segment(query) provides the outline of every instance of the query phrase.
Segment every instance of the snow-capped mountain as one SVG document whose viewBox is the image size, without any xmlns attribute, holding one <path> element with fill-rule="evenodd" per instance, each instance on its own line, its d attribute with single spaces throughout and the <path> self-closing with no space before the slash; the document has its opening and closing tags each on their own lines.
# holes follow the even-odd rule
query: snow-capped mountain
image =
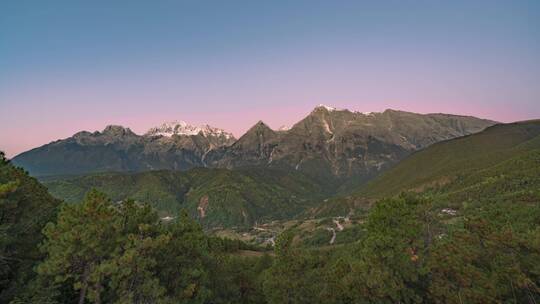
<svg viewBox="0 0 540 304">
<path fill-rule="evenodd" d="M 335 107 L 328 106 L 323 104 L 319 104 L 316 108 L 315 106 L 314 112 L 315 111 L 319 109 L 324 109 L 330 112 L 337 111 L 343 111 L 346 109 L 339 109 Z"/>
<path fill-rule="evenodd" d="M 207 137 L 211 136 L 218 137 L 223 137 L 228 140 L 234 138 L 233 134 L 225 131 L 225 130 L 213 127 L 209 125 L 195 126 L 189 124 L 183 121 L 174 121 L 170 122 L 167 122 L 157 127 L 152 128 L 145 133 L 145 136 L 161 136 L 170 137 L 174 135 L 184 135 L 188 136 L 201 135 Z"/>
<path fill-rule="evenodd" d="M 437 142 L 481 131 L 496 122 L 471 117 L 441 114 L 420 114 L 391 110 L 378 113 L 352 111 L 319 104 L 304 118 L 288 129 L 273 130 L 260 120 L 237 141 L 231 133 L 208 125 L 194 126 L 182 121 L 169 122 L 151 129 L 143 135 L 138 135 L 121 126 L 110 126 L 100 132 L 80 132 L 73 136 L 20 154 L 13 159 L 14 163 L 23 167 L 35 175 L 77 174 L 104 171 L 141 171 L 162 169 L 185 170 L 196 167 L 236 168 L 243 167 L 272 167 L 297 171 L 325 180 L 332 178 L 368 180 L 411 153 Z"/>
</svg>

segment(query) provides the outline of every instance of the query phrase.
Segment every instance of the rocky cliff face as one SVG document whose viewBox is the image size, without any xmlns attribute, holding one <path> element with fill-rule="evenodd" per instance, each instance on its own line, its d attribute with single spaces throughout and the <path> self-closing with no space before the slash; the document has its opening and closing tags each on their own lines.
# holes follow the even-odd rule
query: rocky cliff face
<svg viewBox="0 0 540 304">
<path fill-rule="evenodd" d="M 321 105 L 317 107 L 308 115 L 289 129 L 274 131 L 261 120 L 237 140 L 230 133 L 208 126 L 194 127 L 181 122 L 170 123 L 151 129 L 143 137 L 133 133 L 129 129 L 111 125 L 101 132 L 81 132 L 68 139 L 57 141 L 24 153 L 14 158 L 14 163 L 24 167 L 35 175 L 75 174 L 102 171 L 142 171 L 160 169 L 184 170 L 195 167 L 237 168 L 242 167 L 270 167 L 303 172 L 320 180 L 367 180 L 411 153 L 437 142 L 478 132 L 496 122 L 473 117 L 441 114 L 420 114 L 391 110 L 378 113 L 364 113 L 337 109 Z"/>
<path fill-rule="evenodd" d="M 429 114 L 425 115 L 393 110 L 387 110 L 381 113 L 365 113 L 340 110 L 321 105 L 317 107 L 306 117 L 288 130 L 275 132 L 260 121 L 233 145 L 221 151 L 214 159 L 213 166 L 231 168 L 242 166 L 259 166 L 280 167 L 302 171 L 312 176 L 322 178 L 329 176 L 344 178 L 368 179 L 413 152 L 437 142 L 478 132 L 496 122 L 471 117 L 441 114 Z"/>
<path fill-rule="evenodd" d="M 93 172 L 116 171 L 142 171 L 163 169 L 186 170 L 195 167 L 206 167 L 204 160 L 205 154 L 212 150 L 231 144 L 237 140 L 231 134 L 219 129 L 207 126 L 203 128 L 172 124 L 172 132 L 158 128 L 153 128 L 143 136 L 133 133 L 130 129 L 119 126 L 108 126 L 101 132 L 80 132 L 69 138 L 56 141 L 38 148 L 22 153 L 13 159 L 14 163 L 25 168 L 32 174 L 38 176 L 51 175 L 80 174 Z M 190 132 L 181 132 L 181 127 L 188 128 Z"/>
</svg>

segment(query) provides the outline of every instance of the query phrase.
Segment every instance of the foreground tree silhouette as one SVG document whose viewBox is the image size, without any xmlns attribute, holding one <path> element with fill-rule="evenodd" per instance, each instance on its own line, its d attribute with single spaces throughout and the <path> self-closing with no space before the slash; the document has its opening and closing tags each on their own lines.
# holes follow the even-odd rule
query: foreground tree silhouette
<svg viewBox="0 0 540 304">
<path fill-rule="evenodd" d="M 329 264 L 326 274 L 327 287 L 322 293 L 329 299 L 324 303 L 422 303 L 427 281 L 428 270 L 426 266 L 426 257 L 429 253 L 428 248 L 432 240 L 432 235 L 436 229 L 436 224 L 430 212 L 430 202 L 406 195 L 382 200 L 371 209 L 365 225 L 365 230 L 360 240 L 350 248 L 350 254 L 340 256 Z"/>
<path fill-rule="evenodd" d="M 46 223 L 53 219 L 56 213 L 59 202 L 47 193 L 46 188 L 35 179 L 29 176 L 24 170 L 14 167 L 5 157 L 0 150 L 0 303 L 8 303 L 15 297 L 22 293 L 30 281 L 35 278 L 34 267 L 43 257 L 38 248 L 43 239 L 41 232 Z"/>
<path fill-rule="evenodd" d="M 167 290 L 166 295 L 177 303 L 203 303 L 210 298 L 211 292 L 208 286 L 209 285 L 207 264 L 210 258 L 208 244 L 208 240 L 200 226 L 188 216 L 187 210 L 182 210 L 178 219 L 173 223 L 166 225 L 165 230 L 170 240 L 167 245 L 158 250 L 156 258 L 159 262 L 157 266 L 157 272 L 162 283 Z"/>
<path fill-rule="evenodd" d="M 178 220 L 165 226 L 161 224 L 155 211 L 148 205 L 142 205 L 129 200 L 117 204 L 112 202 L 103 194 L 94 190 L 88 193 L 84 201 L 78 205 L 64 205 L 59 213 L 57 222 L 48 224 L 44 230 L 46 239 L 42 248 L 48 257 L 36 268 L 42 280 L 31 299 L 58 299 L 62 294 L 59 290 L 69 286 L 78 292 L 78 303 L 89 301 L 94 303 L 203 303 L 211 294 L 208 285 L 207 264 L 209 257 L 207 239 L 199 225 L 190 219 L 184 210 Z M 44 291 L 51 286 L 57 290 Z"/>
<path fill-rule="evenodd" d="M 114 303 L 154 303 L 160 301 L 165 301 L 165 289 L 162 285 L 156 272 L 156 265 L 160 264 L 156 257 L 156 251 L 165 247 L 170 240 L 169 235 L 156 233 L 151 225 L 142 224 L 138 232 L 128 236 L 123 246 L 122 250 L 118 251 L 112 258 L 101 265 L 101 270 L 110 280 L 109 286 L 114 293 Z"/>
<path fill-rule="evenodd" d="M 269 303 L 319 303 L 319 293 L 321 289 L 320 282 L 320 278 L 322 269 L 317 256 L 301 248 L 295 247 L 293 244 L 294 234 L 290 231 L 286 231 L 277 238 L 275 250 L 276 257 L 272 266 L 266 271 L 263 286 L 264 293 Z"/>
<path fill-rule="evenodd" d="M 107 294 L 107 302 L 120 303 L 148 303 L 165 302 L 165 290 L 160 281 L 156 269 L 159 262 L 156 257 L 158 251 L 163 250 L 170 240 L 170 236 L 163 232 L 156 213 L 149 205 L 139 205 L 130 199 L 118 206 L 118 216 L 120 225 L 119 245 L 107 260 L 100 265 L 100 272 L 107 279 L 109 290 Z"/>
<path fill-rule="evenodd" d="M 429 202 L 412 197 L 403 196 L 379 201 L 371 211 L 366 224 L 367 232 L 366 238 L 362 241 L 355 269 L 359 271 L 358 276 L 362 282 L 359 289 L 360 293 L 372 302 L 383 303 L 417 303 L 422 301 L 422 296 L 426 271 L 425 262 L 426 251 L 431 240 L 432 219 L 428 212 Z"/>
<path fill-rule="evenodd" d="M 100 264 L 109 258 L 118 245 L 122 226 L 116 210 L 112 203 L 102 194 L 92 189 L 80 205 L 64 205 L 59 214 L 57 223 L 49 223 L 44 230 L 46 240 L 42 248 L 48 255 L 47 259 L 37 268 L 39 274 L 53 277 L 56 283 L 72 282 L 74 289 L 79 291 L 79 303 L 84 303 L 87 297 L 97 303 L 101 303 L 101 293 L 103 289 L 103 274 L 100 268 Z"/>
</svg>

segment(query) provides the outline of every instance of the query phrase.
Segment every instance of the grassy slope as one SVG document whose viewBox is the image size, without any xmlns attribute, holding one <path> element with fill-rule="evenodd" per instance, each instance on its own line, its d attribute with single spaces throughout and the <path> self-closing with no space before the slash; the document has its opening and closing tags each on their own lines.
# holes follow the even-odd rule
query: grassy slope
<svg viewBox="0 0 540 304">
<path fill-rule="evenodd" d="M 433 145 L 411 156 L 351 196 L 334 197 L 313 208 L 308 209 L 303 215 L 311 221 L 315 218 L 327 223 L 320 229 L 311 231 L 301 230 L 298 234 L 303 237 L 306 245 L 319 246 L 327 244 L 330 237 L 327 228 L 335 226 L 328 222 L 328 217 L 352 215 L 351 219 L 361 225 L 353 225 L 337 233 L 336 244 L 352 242 L 363 235 L 362 224 L 368 208 L 381 198 L 396 195 L 403 191 L 415 191 L 433 202 L 433 211 L 439 213 L 445 223 L 457 222 L 463 216 L 484 213 L 492 217 L 512 219 L 513 228 L 536 221 L 540 204 L 540 121 L 531 121 L 513 124 L 495 126 L 481 133 Z M 448 216 L 440 212 L 447 207 L 455 210 L 457 216 Z"/>
<path fill-rule="evenodd" d="M 521 202 L 527 203 L 540 201 L 540 148 L 528 151 L 521 152 L 517 155 L 490 167 L 472 172 L 467 175 L 460 176 L 451 183 L 438 188 L 426 190 L 426 194 L 435 195 L 441 201 L 458 208 L 463 202 L 494 201 Z M 540 137 L 537 137 L 535 140 L 540 146 Z"/>
<path fill-rule="evenodd" d="M 534 157 L 528 154 L 534 154 L 536 149 L 540 149 L 540 120 L 524 122 L 493 126 L 480 133 L 435 144 L 414 154 L 363 187 L 356 192 L 354 196 L 370 198 L 379 198 L 397 194 L 402 191 L 415 191 L 419 192 L 441 187 L 446 188 L 450 191 L 456 191 L 461 187 L 470 187 L 495 173 L 497 166 L 501 166 L 499 170 L 505 170 L 509 173 L 513 172 L 512 162 L 531 161 L 532 170 L 539 167 L 534 163 Z"/>
<path fill-rule="evenodd" d="M 250 226 L 256 221 L 286 218 L 292 217 L 319 200 L 322 193 L 320 185 L 300 174 L 293 174 L 275 170 L 248 169 L 231 171 L 222 169 L 204 169 L 200 168 L 185 172 L 173 171 L 154 171 L 138 173 L 105 173 L 54 179 L 49 178 L 43 181 L 53 195 L 72 203 L 81 201 L 87 191 L 94 188 L 104 192 L 115 201 L 130 198 L 151 204 L 165 213 L 174 214 L 181 208 L 187 208 L 193 216 L 198 217 L 206 227 L 227 226 Z M 208 204 L 205 217 L 200 219 L 197 209 L 203 197 L 208 197 Z"/>
<path fill-rule="evenodd" d="M 410 156 L 372 181 L 363 186 L 351 195 L 335 197 L 305 212 L 306 217 L 344 216 L 352 210 L 357 213 L 368 208 L 379 199 L 399 194 L 404 191 L 420 192 L 433 197 L 442 206 L 453 206 L 457 208 L 467 202 L 491 200 L 496 201 L 538 201 L 540 196 L 540 120 L 492 126 L 480 133 L 435 144 Z"/>
</svg>

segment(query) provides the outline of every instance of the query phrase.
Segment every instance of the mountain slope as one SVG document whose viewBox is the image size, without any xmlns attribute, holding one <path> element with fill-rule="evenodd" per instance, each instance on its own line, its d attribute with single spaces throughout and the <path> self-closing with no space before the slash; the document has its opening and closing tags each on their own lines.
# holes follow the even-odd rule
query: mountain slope
<svg viewBox="0 0 540 304">
<path fill-rule="evenodd" d="M 69 138 L 56 141 L 38 148 L 19 154 L 12 160 L 14 164 L 23 167 L 35 176 L 78 174 L 111 171 L 140 171 L 164 169 L 185 170 L 195 167 L 204 166 L 203 157 L 209 150 L 234 143 L 235 139 L 231 134 L 209 126 L 195 127 L 180 122 L 165 125 L 150 129 L 143 137 L 133 133 L 130 129 L 119 126 L 108 126 L 101 132 L 80 132 Z"/>
<path fill-rule="evenodd" d="M 109 126 L 102 132 L 81 132 L 70 138 L 54 142 L 21 154 L 12 159 L 14 163 L 23 167 L 36 176 L 76 174 L 111 171 L 132 172 L 167 169 L 176 170 L 186 170 L 196 167 L 227 168 L 258 167 L 279 169 L 289 172 L 301 172 L 322 183 L 328 184 L 341 191 L 366 182 L 379 174 L 411 153 L 437 142 L 478 132 L 496 122 L 471 117 L 441 114 L 418 114 L 400 111 L 388 110 L 381 113 L 363 113 L 336 109 L 321 105 L 317 107 L 306 117 L 287 130 L 274 131 L 260 120 L 237 141 L 228 132 L 207 126 L 194 127 L 181 122 L 169 123 L 152 129 L 142 136 L 136 135 L 128 129 L 117 126 Z"/>
<path fill-rule="evenodd" d="M 317 107 L 305 118 L 286 131 L 274 132 L 261 122 L 253 127 L 236 143 L 226 148 L 219 157 L 214 157 L 213 166 L 230 168 L 248 165 L 283 168 L 302 172 L 323 182 L 330 182 L 336 185 L 347 183 L 353 184 L 367 181 L 414 151 L 421 149 L 439 141 L 476 133 L 495 122 L 471 117 L 441 114 L 419 114 L 390 110 L 379 113 L 362 113 L 336 109 L 321 105 Z"/>
<path fill-rule="evenodd" d="M 272 148 L 279 143 L 280 134 L 274 131 L 263 122 L 259 121 L 252 127 L 232 145 L 228 147 L 224 147 L 220 150 L 211 151 L 209 158 L 212 160 L 206 163 L 213 167 L 232 168 L 241 167 L 266 165 L 272 162 Z"/>
<path fill-rule="evenodd" d="M 484 171 L 516 158 L 524 157 L 528 153 L 534 153 L 536 149 L 540 148 L 540 120 L 503 124 L 491 127 L 480 133 L 439 143 L 412 155 L 368 184 L 357 192 L 357 195 L 367 197 L 380 197 L 393 195 L 406 190 L 420 191 L 433 187 L 451 184 L 455 186 L 463 183 Z"/>
<path fill-rule="evenodd" d="M 423 150 L 416 152 L 370 182 L 362 186 L 350 195 L 334 197 L 305 212 L 304 217 L 342 216 L 352 212 L 357 214 L 370 207 L 380 199 L 408 191 L 417 192 L 430 198 L 441 208 L 451 208 L 460 209 L 467 206 L 481 206 L 489 202 L 534 204 L 540 201 L 540 120 L 495 125 L 482 132 L 472 135 L 437 143 Z"/>
<path fill-rule="evenodd" d="M 165 215 L 175 215 L 180 208 L 185 208 L 206 227 L 230 227 L 237 226 L 248 227 L 257 222 L 292 217 L 318 202 L 325 194 L 319 184 L 299 173 L 290 174 L 279 170 L 270 170 L 250 169 L 236 170 L 196 168 L 185 172 L 175 171 L 153 171 L 138 173 L 104 173 L 73 177 L 49 177 L 42 180 L 52 194 L 71 203 L 80 202 L 88 190 L 95 188 L 105 193 L 115 201 L 131 198 L 152 204 Z"/>
<path fill-rule="evenodd" d="M 4 155 L 0 151 L 0 303 L 9 303 L 12 298 L 25 287 L 24 280 L 30 280 L 35 274 L 33 268 L 42 257 L 38 247 L 44 238 L 41 232 L 47 222 L 54 219 L 60 202 L 48 194 L 47 189 L 21 169 L 15 167 L 4 159 Z"/>
</svg>

